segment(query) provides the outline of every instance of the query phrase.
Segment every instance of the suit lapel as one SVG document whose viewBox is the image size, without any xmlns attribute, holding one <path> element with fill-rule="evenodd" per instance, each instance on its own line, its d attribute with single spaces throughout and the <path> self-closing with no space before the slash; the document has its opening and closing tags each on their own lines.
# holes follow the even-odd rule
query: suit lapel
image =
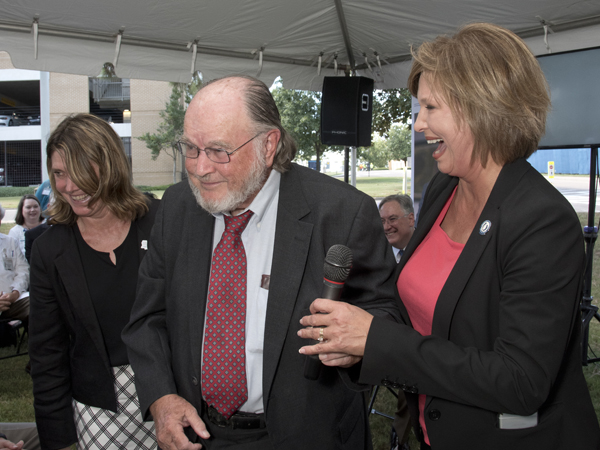
<svg viewBox="0 0 600 450">
<path fill-rule="evenodd" d="M 305 270 L 313 228 L 313 224 L 301 221 L 310 211 L 301 188 L 301 180 L 292 168 L 290 171 L 282 174 L 280 187 L 273 257 L 265 327 L 263 363 L 263 399 L 269 399 L 270 391 L 280 357 L 287 335 Z"/>
<path fill-rule="evenodd" d="M 189 334 L 191 343 L 198 343 L 202 341 L 208 289 L 210 278 L 210 269 L 212 257 L 212 249 L 215 220 L 213 216 L 200 208 L 192 197 L 194 204 L 187 204 L 191 215 L 180 220 L 193 223 L 194 227 L 184 227 L 188 234 L 179 241 L 184 242 L 188 253 L 182 250 L 181 255 L 189 254 L 189 260 L 186 264 L 188 272 L 181 280 L 190 286 L 182 292 L 189 292 L 194 294 L 188 296 L 186 308 Z M 197 345 L 190 345 L 191 356 L 195 373 L 201 373 L 201 352 Z"/>
<path fill-rule="evenodd" d="M 448 339 L 454 310 L 466 285 L 473 273 L 484 251 L 496 233 L 500 215 L 500 206 L 514 188 L 529 166 L 525 160 L 520 159 L 513 163 L 505 165 L 500 173 L 474 229 L 448 278 L 440 294 L 435 308 L 431 333 Z"/>
<path fill-rule="evenodd" d="M 81 321 L 84 329 L 88 332 L 106 367 L 110 370 L 110 364 L 101 331 L 89 293 L 85 279 L 86 280 L 73 230 L 68 229 L 68 242 L 63 253 L 56 259 L 55 264 L 60 278 L 65 288 L 68 299 L 76 316 L 76 319 Z"/>
</svg>

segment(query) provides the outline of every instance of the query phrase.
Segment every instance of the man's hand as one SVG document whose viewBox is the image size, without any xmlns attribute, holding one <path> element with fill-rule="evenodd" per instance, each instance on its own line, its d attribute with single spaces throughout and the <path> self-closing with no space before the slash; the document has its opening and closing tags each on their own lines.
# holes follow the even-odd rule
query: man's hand
<svg viewBox="0 0 600 450">
<path fill-rule="evenodd" d="M 22 440 L 17 443 L 16 444 L 6 439 L 0 438 L 0 449 L 21 450 L 24 444 Z"/>
<path fill-rule="evenodd" d="M 170 394 L 162 397 L 155 401 L 150 407 L 150 411 L 154 419 L 158 444 L 162 450 L 197 450 L 203 447 L 199 444 L 192 444 L 182 430 L 190 426 L 201 438 L 206 439 L 211 438 L 204 423 L 199 416 L 196 409 L 188 402 L 184 399 L 174 394 Z"/>
<path fill-rule="evenodd" d="M 19 291 L 14 290 L 10 293 L 2 293 L 0 296 L 0 312 L 8 310 L 12 305 L 18 299 L 20 295 Z"/>
<path fill-rule="evenodd" d="M 0 312 L 6 311 L 11 308 L 12 303 L 11 301 L 7 299 L 3 299 L 4 296 L 0 296 Z"/>
</svg>

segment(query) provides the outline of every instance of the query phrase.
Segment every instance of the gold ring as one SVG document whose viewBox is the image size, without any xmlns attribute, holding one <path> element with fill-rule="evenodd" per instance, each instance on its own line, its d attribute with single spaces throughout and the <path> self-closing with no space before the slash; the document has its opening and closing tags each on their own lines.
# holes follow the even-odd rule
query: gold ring
<svg viewBox="0 0 600 450">
<path fill-rule="evenodd" d="M 322 343 L 324 339 L 324 335 L 323 337 L 324 332 L 324 328 L 322 327 L 321 326 L 319 333 L 318 342 Z"/>
</svg>

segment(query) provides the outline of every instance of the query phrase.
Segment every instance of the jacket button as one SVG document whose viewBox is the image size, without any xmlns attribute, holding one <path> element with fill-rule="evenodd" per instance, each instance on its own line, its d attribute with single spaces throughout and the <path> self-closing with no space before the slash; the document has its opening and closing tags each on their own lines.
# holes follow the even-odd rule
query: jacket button
<svg viewBox="0 0 600 450">
<path fill-rule="evenodd" d="M 390 386 L 391 382 L 386 379 L 384 379 L 383 381 L 382 379 L 381 385 L 385 387 L 386 387 Z"/>
<path fill-rule="evenodd" d="M 439 420 L 441 416 L 441 412 L 439 410 L 433 409 L 435 410 L 431 410 L 428 414 L 429 418 L 433 421 L 435 421 Z"/>
<path fill-rule="evenodd" d="M 198 385 L 198 381 L 197 377 L 192 377 L 192 383 L 196 386 Z"/>
</svg>

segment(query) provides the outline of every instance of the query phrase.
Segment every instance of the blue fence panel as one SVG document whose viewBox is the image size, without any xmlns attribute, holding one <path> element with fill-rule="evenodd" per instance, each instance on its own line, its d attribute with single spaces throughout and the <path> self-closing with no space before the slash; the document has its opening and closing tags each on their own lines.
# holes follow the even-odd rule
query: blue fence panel
<svg viewBox="0 0 600 450">
<path fill-rule="evenodd" d="M 548 165 L 548 161 L 555 161 L 555 174 L 582 174 L 589 175 L 590 171 L 590 148 L 581 148 L 579 149 L 561 149 L 539 150 L 532 155 L 528 160 L 535 169 L 542 173 L 547 173 Z"/>
</svg>

